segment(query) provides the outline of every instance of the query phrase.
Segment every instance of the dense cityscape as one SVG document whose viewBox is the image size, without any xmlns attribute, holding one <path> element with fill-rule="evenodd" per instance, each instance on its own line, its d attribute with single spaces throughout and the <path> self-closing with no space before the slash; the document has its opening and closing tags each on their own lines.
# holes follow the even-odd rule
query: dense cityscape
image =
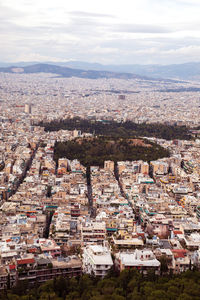
<svg viewBox="0 0 200 300">
<path fill-rule="evenodd" d="M 145 276 L 152 272 L 156 275 L 169 274 L 179 274 L 186 271 L 200 268 L 200 143 L 199 132 L 200 97 L 198 92 L 188 91 L 168 92 L 166 88 L 179 89 L 185 87 L 200 87 L 196 82 L 168 82 L 160 80 L 151 81 L 143 79 L 95 79 L 63 78 L 57 77 L 53 74 L 16 74 L 0 73 L 0 230 L 0 291 L 11 289 L 26 281 L 29 287 L 63 276 L 65 278 L 77 277 L 86 274 L 100 278 L 107 276 L 111 270 L 117 273 L 127 269 L 136 270 Z M 41 121 L 46 124 L 77 117 L 95 122 L 121 122 L 132 121 L 138 124 L 149 124 L 154 123 L 170 125 L 185 125 L 191 134 L 191 138 L 186 140 L 177 139 L 169 140 L 153 137 L 142 136 L 134 140 L 133 146 L 143 145 L 145 139 L 147 149 L 153 143 L 168 151 L 170 155 L 154 160 L 131 160 L 119 161 L 105 160 L 103 165 L 84 165 L 75 157 L 71 159 L 65 155 L 55 158 L 55 147 L 58 142 L 62 143 L 85 140 L 92 141 L 96 137 L 96 133 L 83 132 L 79 129 L 50 131 L 41 126 Z"/>
</svg>

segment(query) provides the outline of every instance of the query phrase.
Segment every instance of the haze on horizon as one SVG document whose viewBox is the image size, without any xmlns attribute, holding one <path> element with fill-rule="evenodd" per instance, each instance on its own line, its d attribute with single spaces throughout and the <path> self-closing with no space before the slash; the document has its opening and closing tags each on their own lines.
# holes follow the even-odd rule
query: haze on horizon
<svg viewBox="0 0 200 300">
<path fill-rule="evenodd" d="M 200 45 L 200 23 L 199 19 L 200 5 L 199 0 L 127 0 L 123 1 L 115 0 L 103 0 L 99 1 L 85 0 L 75 0 L 71 1 L 59 0 L 55 1 L 49 0 L 5 0 L 0 0 L 0 16 L 1 22 L 0 39 L 1 43 L 0 62 L 35 61 L 39 62 L 48 61 L 57 62 L 75 60 L 108 64 L 163 64 L 182 63 L 194 61 L 199 61 Z"/>
</svg>

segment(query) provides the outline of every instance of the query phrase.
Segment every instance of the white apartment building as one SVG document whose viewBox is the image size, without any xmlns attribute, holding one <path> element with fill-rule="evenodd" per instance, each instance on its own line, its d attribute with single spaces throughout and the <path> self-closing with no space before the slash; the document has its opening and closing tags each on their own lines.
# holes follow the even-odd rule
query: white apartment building
<svg viewBox="0 0 200 300">
<path fill-rule="evenodd" d="M 85 247 L 83 251 L 83 270 L 85 273 L 92 274 L 95 276 L 104 277 L 113 265 L 111 254 L 108 248 L 98 245 L 90 245 L 86 247 Z"/>
<path fill-rule="evenodd" d="M 147 249 L 141 250 L 136 249 L 133 253 L 117 253 L 116 256 L 116 264 L 117 268 L 121 271 L 125 269 L 137 269 L 141 271 L 145 274 L 146 274 L 148 270 L 155 270 L 156 274 L 159 274 L 160 267 L 160 263 L 156 258 L 153 252 L 152 251 Z"/>
</svg>

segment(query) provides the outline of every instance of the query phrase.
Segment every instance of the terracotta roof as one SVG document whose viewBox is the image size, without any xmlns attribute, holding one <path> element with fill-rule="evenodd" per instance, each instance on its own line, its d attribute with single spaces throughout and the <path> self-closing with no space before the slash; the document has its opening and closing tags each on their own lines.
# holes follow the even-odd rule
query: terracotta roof
<svg viewBox="0 0 200 300">
<path fill-rule="evenodd" d="M 184 258 L 186 256 L 184 254 L 180 253 L 178 254 L 174 254 L 174 258 Z"/>
<path fill-rule="evenodd" d="M 174 255 L 174 258 L 183 258 L 187 255 L 186 254 L 188 251 L 184 249 L 173 249 L 171 250 Z"/>
<path fill-rule="evenodd" d="M 34 253 L 38 250 L 35 248 L 31 248 L 27 250 L 29 251 L 27 252 L 32 253 Z"/>
<path fill-rule="evenodd" d="M 137 233 L 138 236 L 144 237 L 146 235 L 143 233 Z"/>
<path fill-rule="evenodd" d="M 181 253 L 186 253 L 189 252 L 185 249 L 172 249 L 172 252 Z"/>
<path fill-rule="evenodd" d="M 16 269 L 16 265 L 9 265 L 9 269 L 12 270 Z"/>
<path fill-rule="evenodd" d="M 183 232 L 178 230 L 174 230 L 174 232 L 173 230 L 174 234 L 183 234 Z"/>
<path fill-rule="evenodd" d="M 22 260 L 17 260 L 17 263 L 18 265 L 31 264 L 35 263 L 35 260 L 33 259 L 20 259 Z"/>
</svg>

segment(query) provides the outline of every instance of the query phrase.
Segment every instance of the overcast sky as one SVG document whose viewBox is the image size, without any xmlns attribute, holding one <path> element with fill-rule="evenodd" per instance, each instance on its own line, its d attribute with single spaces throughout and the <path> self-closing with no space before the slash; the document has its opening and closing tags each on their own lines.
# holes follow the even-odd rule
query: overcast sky
<svg viewBox="0 0 200 300">
<path fill-rule="evenodd" d="M 109 64 L 167 64 L 200 61 L 200 0 L 0 0 L 0 62 L 36 61 L 61 61 L 76 60 Z"/>
</svg>

